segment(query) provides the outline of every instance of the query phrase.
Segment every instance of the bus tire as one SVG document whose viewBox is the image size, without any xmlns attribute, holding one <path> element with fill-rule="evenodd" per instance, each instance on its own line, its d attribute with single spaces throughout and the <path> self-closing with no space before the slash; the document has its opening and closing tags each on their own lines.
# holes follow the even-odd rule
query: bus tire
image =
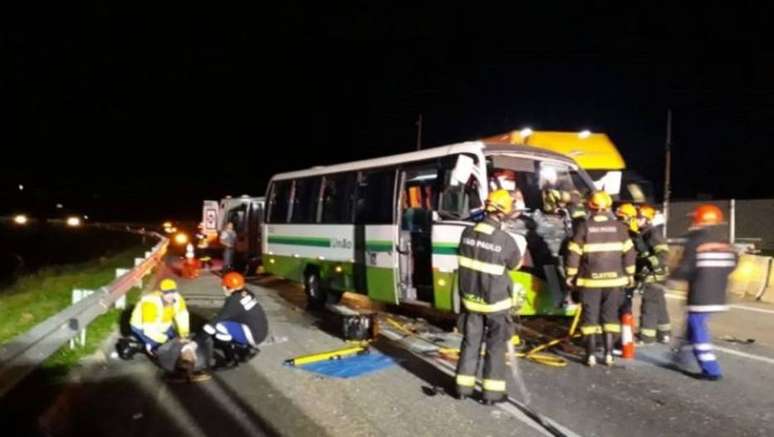
<svg viewBox="0 0 774 437">
<path fill-rule="evenodd" d="M 325 306 L 327 298 L 327 294 L 321 286 L 319 272 L 315 269 L 307 269 L 307 270 L 304 276 L 304 288 L 307 299 L 307 304 L 310 309 L 319 309 Z"/>
</svg>

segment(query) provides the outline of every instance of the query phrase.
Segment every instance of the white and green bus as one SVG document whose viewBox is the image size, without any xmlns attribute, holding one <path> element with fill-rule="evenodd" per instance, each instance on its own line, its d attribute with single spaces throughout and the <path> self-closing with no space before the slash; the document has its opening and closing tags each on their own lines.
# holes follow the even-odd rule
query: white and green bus
<svg viewBox="0 0 774 437">
<path fill-rule="evenodd" d="M 459 311 L 460 305 L 456 288 L 457 250 L 462 231 L 481 214 L 483 201 L 491 188 L 506 188 L 497 175 L 508 174 L 523 195 L 526 209 L 521 220 L 530 221 L 531 214 L 541 211 L 545 175 L 550 174 L 553 181 L 585 194 L 594 187 L 591 179 L 572 159 L 556 153 L 526 146 L 467 142 L 398 155 L 279 174 L 272 177 L 267 189 L 267 204 L 262 240 L 263 262 L 266 272 L 304 284 L 310 303 L 317 305 L 336 299 L 345 291 L 367 294 L 373 300 L 391 304 L 409 303 L 431 306 L 443 311 Z M 532 255 L 520 270 L 511 272 L 511 277 L 525 291 L 520 313 L 524 315 L 572 315 L 576 307 L 563 305 L 564 297 L 557 262 L 546 262 Z M 540 251 L 546 245 L 530 226 L 525 226 L 529 251 Z M 554 238 L 567 238 L 566 232 Z"/>
</svg>

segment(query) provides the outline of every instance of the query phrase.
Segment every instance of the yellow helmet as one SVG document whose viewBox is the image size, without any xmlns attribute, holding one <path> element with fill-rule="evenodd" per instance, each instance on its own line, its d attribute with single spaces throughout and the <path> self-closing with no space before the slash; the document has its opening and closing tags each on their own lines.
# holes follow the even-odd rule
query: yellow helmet
<svg viewBox="0 0 774 437">
<path fill-rule="evenodd" d="M 627 219 L 632 219 L 637 217 L 637 210 L 633 204 L 629 203 L 620 204 L 616 210 L 616 216 Z"/>
<path fill-rule="evenodd" d="M 513 199 L 508 191 L 503 189 L 499 189 L 489 193 L 486 202 L 486 210 L 489 212 L 501 212 L 507 214 L 511 213 L 513 209 Z"/>
<path fill-rule="evenodd" d="M 591 193 L 589 197 L 588 204 L 589 208 L 593 210 L 606 210 L 610 208 L 612 204 L 612 198 L 607 192 L 603 191 L 596 191 Z"/>
<path fill-rule="evenodd" d="M 162 292 L 172 291 L 176 291 L 177 289 L 177 285 L 175 281 L 171 279 L 163 279 L 160 284 L 160 288 Z"/>
<path fill-rule="evenodd" d="M 655 218 L 656 212 L 655 208 L 649 205 L 641 205 L 639 209 L 639 214 L 640 216 L 649 220 L 653 220 Z"/>
</svg>

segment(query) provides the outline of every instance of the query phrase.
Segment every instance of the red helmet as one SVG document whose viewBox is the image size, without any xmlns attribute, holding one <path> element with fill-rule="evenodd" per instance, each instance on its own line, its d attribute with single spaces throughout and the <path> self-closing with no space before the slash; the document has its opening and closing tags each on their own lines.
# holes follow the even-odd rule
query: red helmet
<svg viewBox="0 0 774 437">
<path fill-rule="evenodd" d="M 238 290 L 244 288 L 245 284 L 245 278 L 240 273 L 236 272 L 228 272 L 222 279 L 222 286 L 234 290 Z"/>
<path fill-rule="evenodd" d="M 723 223 L 723 211 L 715 205 L 711 204 L 699 205 L 694 211 L 693 218 L 693 226 L 705 226 L 718 225 Z"/>
</svg>

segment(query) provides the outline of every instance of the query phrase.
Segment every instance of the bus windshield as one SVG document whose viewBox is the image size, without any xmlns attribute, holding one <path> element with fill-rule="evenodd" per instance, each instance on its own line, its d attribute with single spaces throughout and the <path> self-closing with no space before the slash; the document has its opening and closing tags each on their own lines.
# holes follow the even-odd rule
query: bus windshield
<svg viewBox="0 0 774 437">
<path fill-rule="evenodd" d="M 503 189 L 510 191 L 520 190 L 526 209 L 530 211 L 543 209 L 543 200 L 542 191 L 549 189 L 555 189 L 570 192 L 576 191 L 584 198 L 592 189 L 590 183 L 575 169 L 568 165 L 561 162 L 503 155 L 495 155 L 487 158 L 488 181 L 490 190 Z"/>
</svg>

